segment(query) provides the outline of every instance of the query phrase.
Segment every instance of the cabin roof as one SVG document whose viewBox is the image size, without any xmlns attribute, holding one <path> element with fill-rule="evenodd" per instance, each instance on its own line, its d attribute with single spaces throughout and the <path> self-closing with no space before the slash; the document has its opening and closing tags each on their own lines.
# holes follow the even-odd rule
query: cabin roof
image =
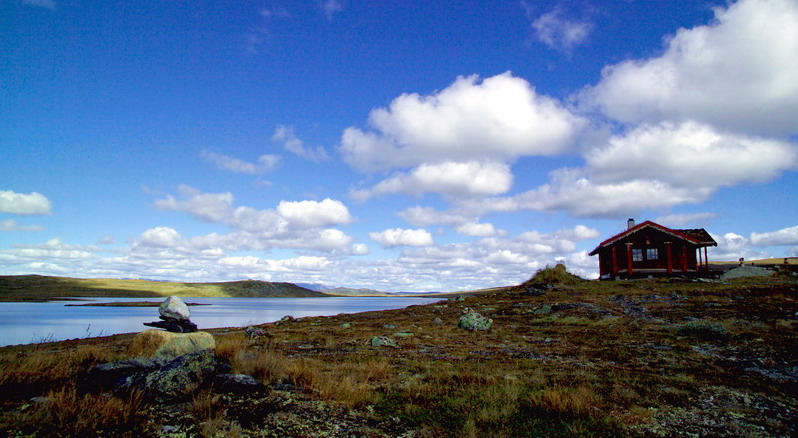
<svg viewBox="0 0 798 438">
<path fill-rule="evenodd" d="M 611 237 L 602 242 L 593 250 L 588 255 L 596 255 L 601 248 L 609 246 L 626 237 L 646 228 L 654 228 L 678 238 L 700 246 L 717 246 L 717 242 L 712 238 L 706 230 L 702 229 L 672 229 L 661 225 L 651 221 L 645 221 Z"/>
</svg>

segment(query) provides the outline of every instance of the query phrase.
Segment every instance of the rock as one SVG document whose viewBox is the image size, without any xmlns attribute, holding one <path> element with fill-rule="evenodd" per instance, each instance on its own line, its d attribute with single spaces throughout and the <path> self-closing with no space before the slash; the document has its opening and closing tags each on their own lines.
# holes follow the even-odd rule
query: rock
<svg viewBox="0 0 798 438">
<path fill-rule="evenodd" d="M 212 335 L 206 332 L 180 333 L 176 333 L 159 330 L 146 330 L 137 334 L 128 350 L 133 354 L 144 356 L 173 359 L 179 356 L 204 350 L 215 350 L 215 341 Z"/>
<path fill-rule="evenodd" d="M 94 392 L 106 390 L 116 390 L 125 386 L 128 378 L 134 375 L 143 375 L 156 370 L 166 365 L 169 361 L 163 358 L 132 358 L 115 362 L 96 365 L 83 374 L 78 375 L 77 380 L 77 388 L 79 393 Z"/>
<path fill-rule="evenodd" d="M 455 296 L 454 301 L 464 301 L 466 300 L 465 296 L 461 295 L 460 295 L 456 297 Z"/>
<path fill-rule="evenodd" d="M 144 376 L 141 385 L 147 394 L 152 396 L 159 401 L 163 401 L 180 399 L 190 394 L 200 386 L 209 376 L 213 375 L 216 368 L 216 363 L 213 351 L 209 349 L 180 356 L 176 358 L 163 367 Z M 129 378 L 130 386 L 139 386 L 132 382 L 136 378 Z"/>
<path fill-rule="evenodd" d="M 413 333 L 406 331 L 400 331 L 402 332 L 397 332 L 392 334 L 392 336 L 403 338 L 409 337 L 413 336 Z"/>
<path fill-rule="evenodd" d="M 347 322 L 348 323 L 342 323 L 340 326 L 340 328 L 346 329 L 351 328 L 351 324 Z"/>
<path fill-rule="evenodd" d="M 256 340 L 262 337 L 268 337 L 269 335 L 265 329 L 261 327 L 251 326 L 247 326 L 244 331 L 248 338 L 252 341 Z"/>
<path fill-rule="evenodd" d="M 398 327 L 394 324 L 384 324 L 383 327 L 384 329 L 391 330 L 395 329 Z"/>
<path fill-rule="evenodd" d="M 532 312 L 536 315 L 546 315 L 551 314 L 553 310 L 551 305 L 546 304 L 542 306 L 536 309 Z"/>
<path fill-rule="evenodd" d="M 159 313 L 163 320 L 189 320 L 190 312 L 189 308 L 182 299 L 176 296 L 169 296 L 159 305 Z"/>
<path fill-rule="evenodd" d="M 388 337 L 382 336 L 374 336 L 370 342 L 371 346 L 376 347 L 380 347 L 384 346 L 391 347 L 397 347 L 396 342 L 392 339 Z"/>
<path fill-rule="evenodd" d="M 463 329 L 472 331 L 483 330 L 487 330 L 491 327 L 493 320 L 474 312 L 472 312 L 462 316 L 459 320 L 458 327 Z"/>
<path fill-rule="evenodd" d="M 188 320 L 177 320 L 165 319 L 161 321 L 157 321 L 149 323 L 144 323 L 144 325 L 152 327 L 161 328 L 174 333 L 189 333 L 197 331 L 197 326 L 193 323 Z"/>
<path fill-rule="evenodd" d="M 266 389 L 264 385 L 254 378 L 248 375 L 242 374 L 219 374 L 214 377 L 213 383 L 220 391 L 227 392 L 233 392 L 237 393 L 246 392 L 255 392 Z"/>
<path fill-rule="evenodd" d="M 441 318 L 437 317 L 431 322 L 436 325 L 441 325 L 443 322 Z"/>
<path fill-rule="evenodd" d="M 277 325 L 290 322 L 295 321 L 295 319 L 293 316 L 289 315 L 285 315 L 278 321 L 274 324 L 278 324 Z"/>
</svg>

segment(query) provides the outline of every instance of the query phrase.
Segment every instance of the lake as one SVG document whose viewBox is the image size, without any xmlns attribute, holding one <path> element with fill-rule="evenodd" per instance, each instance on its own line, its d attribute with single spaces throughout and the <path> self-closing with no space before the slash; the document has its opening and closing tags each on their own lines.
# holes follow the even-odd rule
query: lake
<svg viewBox="0 0 798 438">
<path fill-rule="evenodd" d="M 148 328 L 142 323 L 159 321 L 158 307 L 122 307 L 64 306 L 68 304 L 83 304 L 89 302 L 117 302 L 160 301 L 152 298 L 83 298 L 79 301 L 24 302 L 0 302 L 0 346 L 101 336 L 141 331 Z M 191 320 L 201 329 L 224 327 L 242 327 L 276 321 L 286 315 L 291 315 L 296 318 L 312 316 L 326 316 L 339 314 L 403 308 L 411 305 L 424 304 L 442 300 L 438 298 L 399 297 L 330 297 L 326 298 L 183 298 L 186 302 L 210 305 L 190 306 Z"/>
</svg>

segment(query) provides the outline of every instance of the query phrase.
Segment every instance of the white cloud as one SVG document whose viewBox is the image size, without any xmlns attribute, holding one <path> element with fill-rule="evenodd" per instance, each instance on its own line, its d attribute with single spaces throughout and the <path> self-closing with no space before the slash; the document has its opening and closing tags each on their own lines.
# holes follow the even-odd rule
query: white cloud
<svg viewBox="0 0 798 438">
<path fill-rule="evenodd" d="M 751 249 L 749 240 L 742 236 L 733 232 L 729 232 L 722 235 L 711 234 L 714 240 L 718 243 L 718 247 L 708 247 L 708 255 L 709 259 L 715 261 L 736 261 L 741 257 L 748 259 L 754 259 L 769 258 L 769 254 Z"/>
<path fill-rule="evenodd" d="M 53 0 L 21 0 L 24 5 L 39 7 L 47 9 L 54 12 L 57 8 L 56 2 Z"/>
<path fill-rule="evenodd" d="M 18 224 L 15 220 L 9 219 L 4 221 L 0 221 L 0 231 L 10 231 L 8 232 L 17 231 L 42 231 L 43 229 L 42 227 L 33 225 L 34 226 L 26 226 Z"/>
<path fill-rule="evenodd" d="M 165 199 L 155 200 L 154 205 L 157 209 L 164 210 L 172 210 L 183 211 L 188 213 L 196 218 L 206 221 L 215 222 L 220 222 L 225 220 L 230 216 L 232 212 L 231 208 L 233 200 L 233 196 L 230 192 L 217 194 L 201 193 L 196 189 L 187 185 L 181 184 L 177 189 L 183 197 L 188 199 L 184 201 L 179 201 L 169 194 Z"/>
<path fill-rule="evenodd" d="M 714 192 L 710 188 L 680 188 L 660 181 L 639 179 L 607 183 L 595 183 L 585 176 L 582 169 L 560 169 L 551 173 L 551 182 L 537 188 L 512 197 L 486 199 L 476 203 L 469 204 L 469 208 L 509 212 L 522 210 L 545 211 L 565 211 L 576 217 L 594 217 L 615 218 L 633 215 L 646 208 L 666 208 L 685 203 L 695 203 L 705 200 Z"/>
<path fill-rule="evenodd" d="M 271 141 L 278 142 L 282 142 L 285 149 L 298 156 L 317 163 L 328 160 L 329 156 L 324 148 L 320 146 L 314 150 L 309 148 L 304 147 L 303 142 L 295 136 L 292 126 L 277 125 Z"/>
<path fill-rule="evenodd" d="M 585 155 L 587 165 L 594 175 L 597 182 L 624 181 L 639 179 L 654 179 L 681 187 L 708 187 L 713 188 L 745 182 L 759 182 L 772 179 L 784 170 L 795 169 L 798 164 L 798 147 L 785 142 L 720 132 L 712 127 L 692 122 L 677 124 L 667 122 L 657 125 L 642 125 L 623 135 L 611 138 L 607 146 L 589 151 Z"/>
<path fill-rule="evenodd" d="M 783 246 L 798 245 L 798 226 L 794 226 L 771 232 L 761 233 L 751 232 L 750 240 L 753 245 L 762 246 Z"/>
<path fill-rule="evenodd" d="M 352 197 L 360 201 L 364 201 L 372 197 L 395 193 L 402 193 L 413 196 L 420 196 L 426 193 L 438 193 L 448 198 L 481 197 L 500 194 L 509 190 L 512 185 L 513 177 L 507 164 L 495 162 L 445 162 L 437 164 L 422 164 L 409 172 L 396 175 L 379 183 L 370 189 L 354 190 L 350 193 Z"/>
<path fill-rule="evenodd" d="M 715 9 L 716 19 L 709 25 L 680 30 L 668 42 L 664 53 L 660 56 L 645 60 L 630 60 L 605 68 L 599 85 L 585 89 L 578 98 L 582 104 L 594 108 L 615 119 L 627 123 L 692 120 L 747 132 L 789 135 L 798 133 L 795 117 L 798 112 L 798 82 L 794 79 L 798 68 L 798 2 L 791 0 L 741 0 L 725 8 Z"/>
<path fill-rule="evenodd" d="M 596 229 L 579 224 L 570 229 L 566 229 L 555 232 L 554 237 L 558 239 L 564 239 L 574 241 L 579 241 L 593 239 L 600 237 L 600 232 Z"/>
<path fill-rule="evenodd" d="M 163 226 L 153 228 L 149 229 L 142 233 L 140 241 L 144 246 L 163 247 L 171 247 L 177 244 L 182 238 L 179 232 L 172 228 Z"/>
<path fill-rule="evenodd" d="M 320 202 L 310 200 L 295 202 L 281 201 L 278 205 L 276 209 L 277 214 L 291 222 L 306 227 L 318 227 L 323 226 L 347 224 L 351 222 L 350 214 L 348 209 L 342 202 L 327 198 Z"/>
<path fill-rule="evenodd" d="M 551 48 L 568 53 L 577 45 L 584 43 L 592 30 L 592 24 L 586 21 L 577 21 L 568 19 L 563 16 L 563 10 L 560 8 L 556 8 L 551 11 L 541 15 L 533 21 L 532 27 L 535 31 L 535 35 L 538 40 Z"/>
<path fill-rule="evenodd" d="M 556 155 L 568 149 L 582 121 L 567 110 L 556 100 L 536 93 L 533 87 L 523 79 L 513 76 L 508 72 L 479 81 L 477 76 L 460 77 L 448 87 L 431 95 L 404 94 L 393 100 L 388 108 L 380 108 L 370 111 L 369 123 L 377 131 L 365 132 L 351 126 L 343 132 L 340 151 L 348 164 L 361 171 L 376 171 L 417 166 L 424 163 L 485 161 L 510 161 L 522 156 Z"/>
<path fill-rule="evenodd" d="M 45 196 L 37 192 L 33 192 L 28 194 L 17 193 L 9 190 L 0 190 L 0 213 L 7 213 L 21 215 L 46 215 L 51 214 L 51 203 Z"/>
<path fill-rule="evenodd" d="M 474 237 L 492 237 L 506 234 L 505 230 L 496 229 L 492 223 L 485 223 L 471 222 L 460 225 L 455 228 L 456 232 L 463 235 Z"/>
<path fill-rule="evenodd" d="M 433 225 L 439 225 L 456 226 L 465 224 L 474 220 L 474 219 L 465 215 L 457 213 L 440 211 L 430 207 L 415 206 L 399 212 L 397 215 L 412 225 L 421 227 Z"/>
<path fill-rule="evenodd" d="M 280 160 L 280 156 L 264 154 L 259 157 L 257 163 L 251 163 L 229 156 L 215 153 L 204 149 L 201 154 L 203 159 L 221 169 L 236 173 L 241 173 L 253 175 L 258 175 L 266 173 L 274 169 L 277 164 Z"/>
<path fill-rule="evenodd" d="M 407 229 L 396 228 L 385 230 L 381 232 L 375 232 L 369 233 L 370 238 L 379 244 L 384 247 L 409 246 L 428 246 L 434 244 L 432 236 L 429 232 L 423 229 Z"/>
</svg>

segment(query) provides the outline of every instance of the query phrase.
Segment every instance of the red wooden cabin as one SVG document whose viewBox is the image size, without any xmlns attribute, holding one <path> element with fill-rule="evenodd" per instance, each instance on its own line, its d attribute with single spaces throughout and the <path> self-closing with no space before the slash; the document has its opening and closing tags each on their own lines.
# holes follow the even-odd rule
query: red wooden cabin
<svg viewBox="0 0 798 438">
<path fill-rule="evenodd" d="M 633 219 L 629 219 L 626 230 L 600 243 L 589 255 L 599 255 L 600 279 L 611 279 L 675 275 L 695 275 L 709 270 L 706 247 L 718 245 L 705 229 L 671 229 L 648 220 L 635 226 Z"/>
</svg>

